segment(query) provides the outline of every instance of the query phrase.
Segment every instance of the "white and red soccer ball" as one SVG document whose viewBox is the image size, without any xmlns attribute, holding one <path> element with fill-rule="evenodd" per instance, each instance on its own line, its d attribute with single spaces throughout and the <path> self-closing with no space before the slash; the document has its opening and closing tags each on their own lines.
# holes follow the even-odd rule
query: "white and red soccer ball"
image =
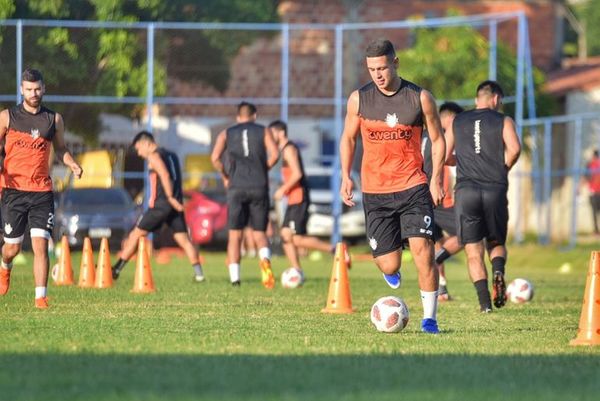
<svg viewBox="0 0 600 401">
<path fill-rule="evenodd" d="M 372 307 L 370 315 L 371 321 L 379 332 L 394 333 L 399 332 L 407 326 L 409 319 L 409 311 L 407 306 L 402 299 L 394 296 L 386 296 L 377 300 Z"/>
<path fill-rule="evenodd" d="M 534 293 L 534 289 L 531 283 L 526 280 L 521 278 L 517 278 L 510 282 L 507 288 L 506 293 L 507 297 L 511 302 L 519 304 L 529 302 L 533 297 Z"/>
<path fill-rule="evenodd" d="M 304 275 L 302 270 L 294 267 L 290 267 L 284 271 L 281 276 L 281 283 L 283 288 L 293 289 L 297 288 L 303 284 L 304 280 Z"/>
</svg>

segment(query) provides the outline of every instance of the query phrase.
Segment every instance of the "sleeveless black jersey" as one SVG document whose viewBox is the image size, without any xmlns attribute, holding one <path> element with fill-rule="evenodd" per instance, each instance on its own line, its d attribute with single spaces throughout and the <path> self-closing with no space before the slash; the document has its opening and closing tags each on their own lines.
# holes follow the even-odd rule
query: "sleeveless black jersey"
<svg viewBox="0 0 600 401">
<path fill-rule="evenodd" d="M 476 109 L 461 113 L 454 118 L 453 125 L 457 166 L 457 188 L 464 183 L 471 182 L 483 185 L 494 185 L 509 186 L 504 154 L 505 149 L 502 135 L 505 116 L 499 112 L 487 109 Z"/>
<path fill-rule="evenodd" d="M 226 130 L 226 147 L 225 152 L 227 160 L 227 172 L 230 182 L 230 188 L 253 189 L 263 188 L 268 189 L 268 177 L 267 154 L 264 141 L 265 127 L 261 125 L 251 122 L 236 125 Z"/>
<path fill-rule="evenodd" d="M 9 124 L 5 139 L 5 148 L 4 169 L 2 173 L 2 187 L 27 191 L 52 191 L 52 182 L 49 172 L 49 159 L 52 141 L 55 134 L 55 112 L 43 106 L 35 115 L 25 110 L 23 103 L 8 109 Z"/>
<path fill-rule="evenodd" d="M 288 205 L 297 204 L 303 202 L 309 202 L 308 191 L 308 183 L 300 150 L 294 142 L 288 141 L 281 150 L 281 155 L 285 150 L 285 148 L 289 146 L 295 148 L 298 156 L 300 168 L 302 176 L 298 183 L 288 192 Z M 282 158 L 282 172 L 284 183 L 290 179 L 292 172 L 287 162 Z"/>
<path fill-rule="evenodd" d="M 173 192 L 173 197 L 180 202 L 183 200 L 181 171 L 179 161 L 176 154 L 163 148 L 158 148 L 156 151 L 161 158 L 168 172 Z M 169 203 L 163 186 L 158 175 L 154 170 L 150 170 L 151 192 L 149 206 L 153 207 L 158 204 L 163 205 Z"/>
</svg>

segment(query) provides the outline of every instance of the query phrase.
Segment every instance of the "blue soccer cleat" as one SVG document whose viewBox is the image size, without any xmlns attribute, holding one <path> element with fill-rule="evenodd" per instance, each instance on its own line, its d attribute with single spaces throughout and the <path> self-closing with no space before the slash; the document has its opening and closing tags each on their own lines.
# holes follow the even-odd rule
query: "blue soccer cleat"
<svg viewBox="0 0 600 401">
<path fill-rule="evenodd" d="M 432 334 L 439 334 L 439 330 L 436 319 L 427 318 L 422 320 L 422 332 Z"/>
<path fill-rule="evenodd" d="M 382 274 L 387 284 L 393 289 L 398 289 L 400 286 L 402 281 L 400 271 L 390 275 L 386 274 Z"/>
</svg>

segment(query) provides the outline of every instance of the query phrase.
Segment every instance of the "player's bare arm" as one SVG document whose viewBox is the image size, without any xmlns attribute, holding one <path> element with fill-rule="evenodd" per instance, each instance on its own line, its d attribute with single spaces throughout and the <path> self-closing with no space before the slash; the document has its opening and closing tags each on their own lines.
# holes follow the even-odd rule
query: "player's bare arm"
<svg viewBox="0 0 600 401">
<path fill-rule="evenodd" d="M 300 164 L 298 152 L 296 148 L 292 146 L 289 146 L 283 149 L 282 155 L 282 159 L 286 162 L 290 169 L 291 173 L 288 181 L 283 183 L 274 194 L 275 199 L 280 199 L 284 196 L 288 194 L 291 189 L 301 180 L 302 176 L 302 172 Z"/>
<path fill-rule="evenodd" d="M 219 172 L 222 177 L 224 184 L 225 188 L 229 187 L 228 186 L 229 178 L 225 171 L 221 158 L 222 155 L 225 150 L 226 142 L 226 131 L 222 130 L 216 138 L 215 143 L 211 156 L 211 161 L 213 165 L 217 172 Z"/>
<path fill-rule="evenodd" d="M 268 155 L 267 165 L 270 170 L 277 162 L 279 158 L 279 151 L 276 143 L 269 128 L 265 128 L 264 137 L 264 141 L 265 145 Z"/>
<path fill-rule="evenodd" d="M 420 95 L 421 105 L 426 124 L 431 142 L 432 175 L 430 185 L 430 189 L 434 205 L 440 205 L 444 196 L 441 179 L 443 166 L 446 158 L 446 145 L 436 104 L 432 94 L 426 90 L 422 90 Z"/>
<path fill-rule="evenodd" d="M 521 146 L 513 119 L 509 117 L 505 117 L 504 121 L 503 134 L 503 140 L 505 147 L 505 165 L 509 171 L 516 163 L 520 155 L 521 150 Z"/>
<path fill-rule="evenodd" d="M 66 166 L 70 168 L 74 176 L 81 178 L 83 171 L 80 165 L 78 164 L 70 153 L 65 144 L 64 137 L 64 121 L 59 113 L 55 113 L 55 133 L 53 141 L 53 145 L 55 153 L 58 159 L 62 161 Z"/>
<path fill-rule="evenodd" d="M 4 152 L 5 138 L 8 129 L 10 118 L 9 114 L 8 109 L 5 109 L 0 112 L 0 174 L 3 170 L 4 162 L 4 155 L 3 157 Z"/>
<path fill-rule="evenodd" d="M 347 205 L 353 207 L 355 204 L 353 200 L 353 183 L 351 177 L 351 170 L 356 146 L 356 142 L 360 127 L 359 108 L 359 92 L 354 90 L 348 99 L 344 128 L 340 142 L 340 159 L 342 175 L 342 179 L 340 193 L 343 202 Z"/>
<path fill-rule="evenodd" d="M 152 152 L 148 157 L 148 167 L 156 172 L 160 180 L 165 192 L 168 201 L 175 210 L 182 212 L 184 209 L 183 205 L 173 196 L 173 188 L 171 182 L 169 173 L 166 166 L 163 161 L 158 152 Z"/>
</svg>

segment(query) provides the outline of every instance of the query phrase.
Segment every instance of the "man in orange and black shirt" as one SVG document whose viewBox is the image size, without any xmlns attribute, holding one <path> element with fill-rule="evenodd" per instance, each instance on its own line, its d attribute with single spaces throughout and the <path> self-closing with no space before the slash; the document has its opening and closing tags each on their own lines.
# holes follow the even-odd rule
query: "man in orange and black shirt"
<svg viewBox="0 0 600 401">
<path fill-rule="evenodd" d="M 112 278 L 117 279 L 127 262 L 136 251 L 139 239 L 149 233 L 157 230 L 165 224 L 172 230 L 174 240 L 185 252 L 194 270 L 193 282 L 204 282 L 204 275 L 199 259 L 198 252 L 190 240 L 183 212 L 184 208 L 182 204 L 183 199 L 181 175 L 179 160 L 176 154 L 164 148 L 158 146 L 152 134 L 146 131 L 141 131 L 133 138 L 132 145 L 139 156 L 147 161 L 150 175 L 150 192 L 149 207 L 140 218 L 136 226 L 129 234 L 120 253 L 120 257 L 112 268 Z"/>
<path fill-rule="evenodd" d="M 301 270 L 300 262 L 297 249 L 298 247 L 334 253 L 335 249 L 331 244 L 316 237 L 307 235 L 307 225 L 309 217 L 308 209 L 310 204 L 309 189 L 302 159 L 299 148 L 294 142 L 289 140 L 287 130 L 287 123 L 277 120 L 269 125 L 281 153 L 283 182 L 274 195 L 275 199 L 280 200 L 285 196 L 287 200 L 287 206 L 280 233 L 284 251 L 292 266 Z M 350 257 L 347 251 L 345 256 L 348 266 L 350 263 Z"/>
<path fill-rule="evenodd" d="M 402 245 L 407 239 L 418 270 L 418 277 L 424 312 L 421 328 L 423 332 L 435 334 L 439 332 L 436 316 L 437 308 L 438 275 L 433 256 L 433 206 L 441 203 L 444 196 L 441 184 L 441 175 L 445 154 L 445 145 L 435 100 L 429 92 L 397 76 L 398 60 L 390 40 L 378 39 L 369 44 L 366 51 L 366 63 L 372 82 L 353 92 L 348 99 L 345 126 L 340 145 L 342 175 L 341 196 L 345 204 L 353 206 L 353 185 L 350 175 L 357 138 L 360 131 L 364 149 L 361 169 L 363 198 L 367 227 L 367 234 L 375 261 L 389 285 L 395 288 L 399 288 Z M 430 185 L 422 168 L 421 139 L 424 123 L 427 127 L 432 144 L 432 175 Z"/>
<path fill-rule="evenodd" d="M 21 93 L 24 101 L 18 105 L 0 112 L 0 154 L 4 155 L 0 165 L 2 176 L 2 211 L 4 239 L 0 269 L 0 295 L 6 294 L 9 288 L 12 260 L 20 251 L 26 228 L 29 225 L 34 256 L 35 306 L 41 309 L 49 307 L 46 295 L 49 262 L 48 257 L 48 245 L 54 225 L 54 205 L 52 182 L 49 172 L 49 162 L 52 145 L 58 158 L 79 178 L 82 174 L 82 169 L 75 161 L 64 144 L 64 122 L 61 115 L 43 106 L 42 99 L 45 91 L 42 74 L 35 69 L 26 69 L 22 74 Z"/>
</svg>

